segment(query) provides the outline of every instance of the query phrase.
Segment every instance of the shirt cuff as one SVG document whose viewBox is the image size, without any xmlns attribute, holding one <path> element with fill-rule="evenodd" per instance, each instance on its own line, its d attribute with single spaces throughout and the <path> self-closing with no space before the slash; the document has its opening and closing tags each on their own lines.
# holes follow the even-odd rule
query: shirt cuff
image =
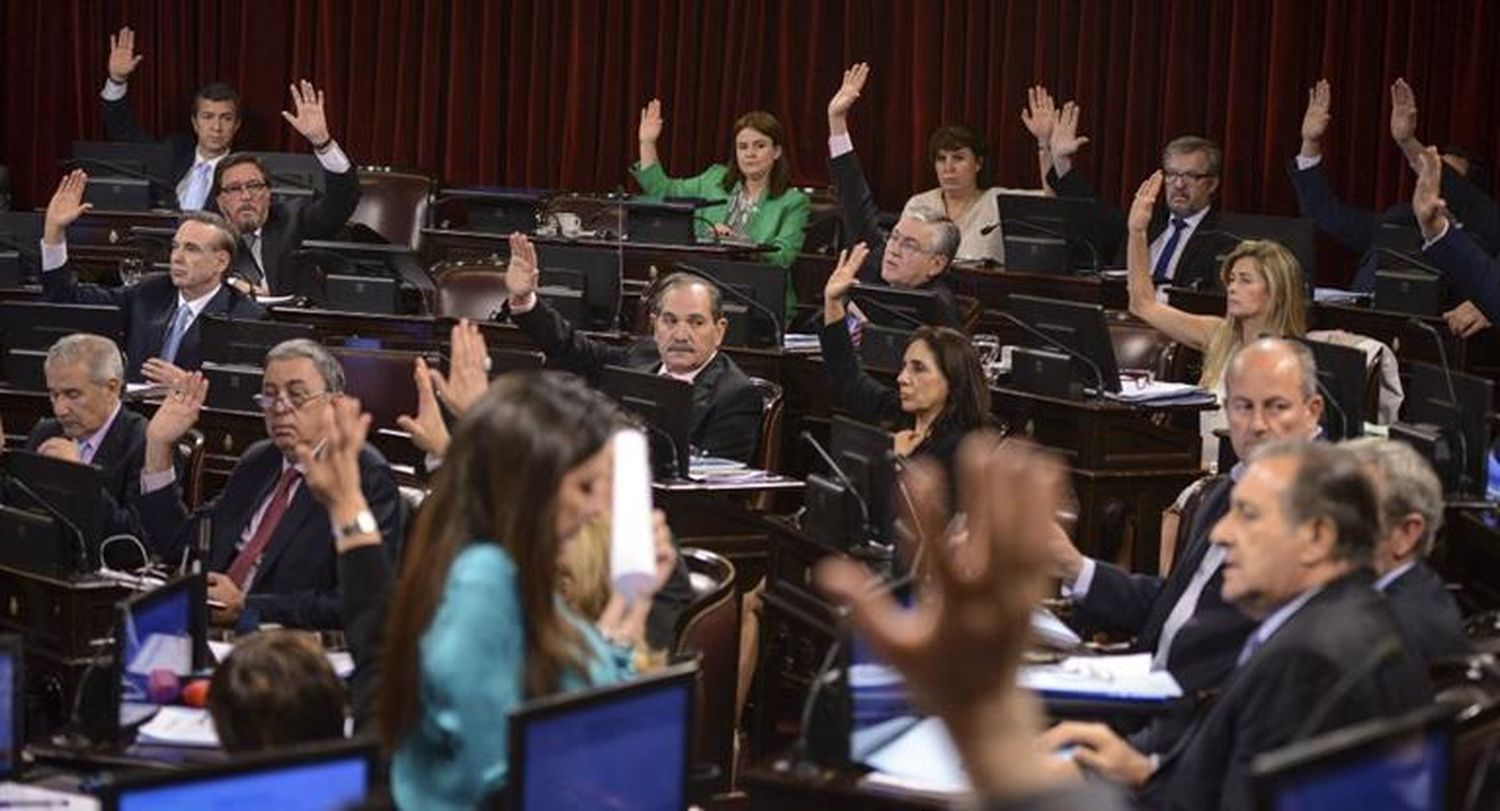
<svg viewBox="0 0 1500 811">
<path fill-rule="evenodd" d="M 1321 156 L 1317 156 L 1309 157 L 1297 154 L 1294 159 L 1298 171 L 1304 171 L 1313 167 L 1318 166 L 1321 162 Z"/>
<path fill-rule="evenodd" d="M 513 315 L 527 313 L 534 309 L 539 301 L 537 295 L 534 291 L 529 293 L 523 302 L 519 306 L 512 302 L 510 306 L 510 311 Z"/>
<path fill-rule="evenodd" d="M 1429 240 L 1425 240 L 1421 249 L 1425 252 L 1436 243 L 1440 241 L 1447 235 L 1452 224 L 1451 220 L 1446 220 L 1438 235 Z M 46 268 L 44 258 L 44 269 Z"/>
<path fill-rule="evenodd" d="M 1063 596 L 1076 601 L 1085 599 L 1090 588 L 1096 571 L 1097 565 L 1094 559 L 1085 557 L 1079 574 L 1072 583 L 1063 585 Z"/>
<path fill-rule="evenodd" d="M 105 101 L 117 101 L 124 98 L 127 92 L 128 86 L 126 83 L 117 83 L 111 78 L 107 78 L 100 94 L 101 98 Z"/>
<path fill-rule="evenodd" d="M 352 164 L 337 142 L 333 140 L 323 152 L 313 152 L 324 169 L 329 172 L 341 174 L 348 172 Z"/>
<path fill-rule="evenodd" d="M 41 270 L 46 272 L 58 269 L 68 262 L 67 244 L 65 240 L 57 245 L 49 245 L 43 240 L 40 244 Z"/>
<path fill-rule="evenodd" d="M 443 456 L 429 452 L 424 454 L 424 458 L 423 462 L 424 468 L 428 473 L 436 472 L 442 465 L 443 461 Z"/>
<path fill-rule="evenodd" d="M 172 485 L 175 481 L 175 468 L 168 468 L 168 470 L 152 473 L 142 470 L 141 477 L 141 492 L 143 496 L 156 492 Z"/>
<path fill-rule="evenodd" d="M 837 158 L 843 155 L 854 151 L 854 147 L 851 136 L 847 133 L 830 136 L 828 141 L 829 147 L 830 158 Z"/>
</svg>

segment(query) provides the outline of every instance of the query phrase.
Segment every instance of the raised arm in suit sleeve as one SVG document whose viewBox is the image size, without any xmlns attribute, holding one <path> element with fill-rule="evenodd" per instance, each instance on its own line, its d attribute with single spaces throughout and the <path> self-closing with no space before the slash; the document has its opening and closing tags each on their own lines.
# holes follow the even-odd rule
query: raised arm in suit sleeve
<svg viewBox="0 0 1500 811">
<path fill-rule="evenodd" d="M 523 313 L 511 312 L 512 321 L 534 341 L 550 361 L 568 370 L 592 380 L 596 379 L 605 365 L 629 366 L 630 348 L 622 346 L 611 346 L 589 338 L 578 331 L 563 316 L 538 297 L 534 307 Z"/>
<path fill-rule="evenodd" d="M 694 197 L 708 199 L 721 199 L 726 196 L 721 183 L 728 170 L 722 165 L 714 164 L 697 175 L 686 178 L 674 178 L 667 175 L 660 161 L 644 168 L 637 164 L 633 165 L 630 171 L 641 187 L 645 197 L 653 199 L 668 197 Z"/>
<path fill-rule="evenodd" d="M 1492 323 L 1500 323 L 1500 268 L 1495 259 L 1485 253 L 1465 229 L 1449 227 L 1445 233 L 1425 249 L 1424 255 L 1433 264 L 1441 269 L 1460 297 L 1473 302 Z"/>
<path fill-rule="evenodd" d="M 845 324 L 841 321 L 822 325 L 819 335 L 825 375 L 837 404 L 858 420 L 873 424 L 884 424 L 897 422 L 904 418 L 897 392 L 866 373 L 859 364 Z"/>
<path fill-rule="evenodd" d="M 155 141 L 154 137 L 141 126 L 130 105 L 126 91 L 127 85 L 110 82 L 101 94 L 102 105 L 101 109 L 106 139 L 117 142 L 142 143 L 151 143 Z M 117 91 L 110 92 L 117 86 Z"/>
<path fill-rule="evenodd" d="M 357 170 L 340 150 L 337 155 L 343 159 L 344 171 L 332 171 L 325 165 L 323 169 L 326 188 L 325 194 L 309 204 L 297 208 L 294 216 L 300 220 L 299 233 L 306 239 L 329 239 L 337 234 L 357 208 L 361 195 Z M 338 144 L 332 144 L 329 151 L 339 150 Z M 324 159 L 320 154 L 320 162 Z"/>
<path fill-rule="evenodd" d="M 133 288 L 112 288 L 89 283 L 79 283 L 70 263 L 66 263 L 61 266 L 50 270 L 44 269 L 41 275 L 43 298 L 46 302 L 103 305 L 115 306 L 125 309 L 129 304 Z"/>
<path fill-rule="evenodd" d="M 1340 199 L 1331 186 L 1321 160 L 1301 169 L 1295 159 L 1288 167 L 1288 174 L 1297 197 L 1300 215 L 1314 219 L 1317 228 L 1337 241 L 1346 248 L 1357 253 L 1362 253 L 1372 246 L 1381 218 L 1376 212 L 1351 205 Z"/>
<path fill-rule="evenodd" d="M 1076 168 L 1060 176 L 1053 168 L 1046 177 L 1046 184 L 1054 190 L 1057 196 L 1090 200 L 1094 202 L 1095 221 L 1091 225 L 1092 239 L 1102 261 L 1108 261 L 1117 256 L 1126 232 L 1126 214 L 1119 207 L 1107 204 L 1099 197 L 1098 193 Z"/>
<path fill-rule="evenodd" d="M 810 209 L 810 202 L 806 194 L 797 189 L 789 188 L 783 194 L 783 204 L 775 229 L 765 243 L 775 246 L 775 250 L 764 253 L 762 257 L 766 262 L 783 267 L 789 267 L 795 260 L 805 240 L 805 228 Z"/>
<path fill-rule="evenodd" d="M 848 237 L 849 244 L 864 242 L 871 250 L 859 274 L 860 280 L 868 282 L 878 282 L 885 238 L 880 232 L 878 226 L 879 210 L 855 152 L 849 151 L 830 158 L 830 168 L 843 225 Z"/>
<path fill-rule="evenodd" d="M 1500 251 L 1500 207 L 1488 193 L 1445 164 L 1442 171 L 1441 192 L 1451 211 L 1463 224 L 1465 230 L 1479 245 L 1485 253 L 1492 255 Z"/>
<path fill-rule="evenodd" d="M 1096 560 L 1093 577 L 1085 596 L 1076 603 L 1076 618 L 1090 628 L 1100 628 L 1137 635 L 1148 621 L 1153 605 L 1166 582 L 1163 578 L 1152 575 L 1130 573 L 1112 564 Z"/>
</svg>

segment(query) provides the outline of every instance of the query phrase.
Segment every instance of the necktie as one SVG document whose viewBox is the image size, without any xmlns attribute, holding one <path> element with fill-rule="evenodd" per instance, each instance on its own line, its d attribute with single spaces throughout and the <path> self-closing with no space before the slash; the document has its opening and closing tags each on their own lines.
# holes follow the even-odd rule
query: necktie
<svg viewBox="0 0 1500 811">
<path fill-rule="evenodd" d="M 181 197 L 180 206 L 181 210 L 186 211 L 203 209 L 206 202 L 211 183 L 210 163 L 201 161 L 192 168 L 187 186 Z"/>
<path fill-rule="evenodd" d="M 94 451 L 91 440 L 82 440 L 78 442 L 79 456 L 81 462 L 85 464 L 91 463 Z"/>
<path fill-rule="evenodd" d="M 226 574 L 243 590 L 250 574 L 258 565 L 268 543 L 289 506 L 289 492 L 301 475 L 295 467 L 285 469 L 278 481 L 255 532 L 232 562 Z"/>
<path fill-rule="evenodd" d="M 182 340 L 193 319 L 192 310 L 184 304 L 179 304 L 163 343 L 160 359 L 174 363 Z"/>
<path fill-rule="evenodd" d="M 1152 670 L 1166 670 L 1171 646 L 1176 636 L 1192 617 L 1207 584 L 1222 565 L 1226 554 L 1223 547 L 1211 543 L 1192 578 L 1174 606 L 1163 626 L 1152 662 Z"/>
<path fill-rule="evenodd" d="M 1168 279 L 1168 272 L 1171 261 L 1176 252 L 1186 222 L 1183 218 L 1173 217 L 1171 221 L 1172 232 L 1164 245 L 1153 270 L 1153 282 L 1159 285 L 1165 283 Z"/>
</svg>

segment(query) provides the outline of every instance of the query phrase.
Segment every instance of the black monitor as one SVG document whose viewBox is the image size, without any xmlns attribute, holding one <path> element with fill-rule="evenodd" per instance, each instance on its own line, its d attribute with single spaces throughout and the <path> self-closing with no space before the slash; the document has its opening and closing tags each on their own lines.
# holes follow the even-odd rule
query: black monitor
<svg viewBox="0 0 1500 811">
<path fill-rule="evenodd" d="M 1403 422 L 1435 425 L 1441 436 L 1438 458 L 1432 460 L 1447 495 L 1483 498 L 1487 488 L 1487 456 L 1491 442 L 1488 418 L 1493 400 L 1494 382 L 1484 377 L 1458 372 L 1447 373 L 1442 366 L 1418 362 L 1402 363 L 1405 398 L 1403 402 Z"/>
<path fill-rule="evenodd" d="M 84 199 L 100 210 L 145 210 L 153 207 L 176 208 L 176 188 L 180 178 L 172 177 L 173 159 L 171 145 L 164 143 L 144 142 L 74 141 L 71 163 L 90 175 Z"/>
<path fill-rule="evenodd" d="M 208 408 L 260 414 L 261 410 L 253 398 L 260 393 L 264 375 L 263 369 L 259 365 L 237 364 L 224 364 L 204 362 L 199 369 L 209 385 L 205 404 Z"/>
<path fill-rule="evenodd" d="M 1058 268 L 1034 267 L 1029 270 L 1054 270 L 1065 273 L 1077 269 L 1099 271 L 1111 257 L 1103 255 L 1104 247 L 1093 243 L 1099 231 L 1100 212 L 1098 202 L 1087 198 L 1017 194 L 999 194 L 997 198 L 997 215 L 1008 241 L 1011 236 L 1047 237 L 1062 240 L 1068 244 L 1070 251 L 1068 264 Z"/>
<path fill-rule="evenodd" d="M 0 714 L 0 763 L 0 780 L 10 780 L 16 773 L 21 763 L 20 755 L 25 743 L 25 726 L 24 722 L 25 688 L 22 638 L 17 634 L 0 635 Z"/>
<path fill-rule="evenodd" d="M 252 154 L 259 160 L 269 175 L 268 179 L 273 195 L 285 197 L 305 197 L 321 195 L 326 189 L 324 170 L 316 155 L 308 153 L 258 152 Z"/>
<path fill-rule="evenodd" d="M 291 260 L 307 279 L 323 281 L 322 290 L 315 289 L 316 282 L 302 281 L 299 288 L 288 287 L 275 293 L 304 295 L 328 303 L 331 309 L 345 309 L 333 306 L 332 295 L 349 293 L 335 282 L 336 277 L 358 276 L 390 282 L 389 286 L 381 289 L 394 292 L 399 286 L 399 280 L 408 278 L 403 269 L 417 263 L 416 254 L 409 246 L 384 243 L 316 240 L 304 240 L 298 250 L 293 252 Z M 347 310 L 356 312 L 367 311 L 393 314 L 383 294 L 379 301 L 365 299 L 358 293 L 344 302 L 354 307 L 380 307 L 376 310 Z"/>
<path fill-rule="evenodd" d="M 1302 340 L 1313 354 L 1316 366 L 1318 387 L 1325 400 L 1321 423 L 1325 437 L 1332 441 L 1361 437 L 1364 432 L 1366 382 L 1368 378 L 1366 355 L 1361 349 L 1315 340 Z"/>
<path fill-rule="evenodd" d="M 379 746 L 373 741 L 355 740 L 280 748 L 273 752 L 236 756 L 222 763 L 183 770 L 146 770 L 109 777 L 101 792 L 102 811 L 157 811 L 164 808 L 216 809 L 220 811 L 264 811 L 268 809 L 303 809 L 331 811 L 360 807 L 380 781 Z"/>
<path fill-rule="evenodd" d="M 1225 239 L 1223 251 L 1215 258 L 1220 262 L 1243 240 L 1267 240 L 1279 243 L 1292 253 L 1300 265 L 1304 279 L 1310 283 L 1316 276 L 1316 226 L 1313 219 L 1306 217 L 1290 217 L 1224 212 L 1219 216 L 1214 230 L 1223 235 Z"/>
<path fill-rule="evenodd" d="M 38 349 L 8 349 L 4 357 L 4 374 L 7 385 L 13 389 L 24 391 L 46 392 L 45 363 L 48 351 Z"/>
<path fill-rule="evenodd" d="M 201 318 L 200 337 L 201 357 L 203 361 L 224 364 L 235 364 L 260 367 L 271 348 L 284 341 L 301 338 L 313 339 L 316 333 L 311 325 L 250 319 L 236 319 L 220 315 L 206 315 Z"/>
<path fill-rule="evenodd" d="M 862 329 L 862 337 L 858 349 L 860 361 L 865 368 L 895 374 L 899 373 L 904 363 L 904 354 L 912 339 L 913 332 L 911 328 L 889 327 L 867 322 Z"/>
<path fill-rule="evenodd" d="M 678 245 L 692 245 L 698 242 L 695 227 L 702 201 L 678 201 L 634 199 L 621 203 L 625 210 L 625 233 L 628 240 L 634 243 L 652 243 Z"/>
<path fill-rule="evenodd" d="M 1450 807 L 1448 792 L 1451 768 L 1454 723 L 1452 707 L 1436 703 L 1395 718 L 1381 717 L 1301 741 L 1258 755 L 1250 766 L 1258 808 L 1267 811 L 1300 811 L 1304 809 L 1380 809 L 1384 811 L 1423 811 Z"/>
<path fill-rule="evenodd" d="M 744 330 L 745 344 L 749 346 L 779 348 L 785 320 L 788 273 L 785 269 L 768 263 L 709 259 L 695 259 L 690 263 L 679 263 L 677 268 L 709 279 L 723 291 L 723 303 L 727 305 L 747 299 L 756 303 L 757 307 L 748 307 L 745 316 L 749 318 L 751 328 Z"/>
<path fill-rule="evenodd" d="M 52 576 L 67 577 L 78 570 L 77 537 L 52 516 L 0 504 L 0 565 Z"/>
<path fill-rule="evenodd" d="M 511 714 L 507 794 L 511 811 L 527 811 L 610 808 L 625 811 L 674 811 L 688 806 L 688 777 L 692 754 L 698 663 L 689 661 L 622 684 L 547 697 L 529 702 Z"/>
<path fill-rule="evenodd" d="M 618 402 L 622 407 L 638 416 L 644 424 L 650 441 L 653 475 L 660 479 L 688 479 L 691 449 L 689 443 L 691 416 L 693 412 L 693 385 L 669 377 L 616 366 L 605 366 L 600 375 L 599 388 Z"/>
<path fill-rule="evenodd" d="M 618 327 L 622 282 L 622 260 L 618 251 L 607 248 L 595 248 L 536 243 L 541 285 L 582 290 L 586 328 L 603 331 L 612 331 Z"/>
<path fill-rule="evenodd" d="M 346 312 L 392 315 L 397 313 L 399 302 L 399 284 L 394 278 L 366 275 L 327 274 L 324 281 L 326 301 L 330 308 Z"/>
<path fill-rule="evenodd" d="M 893 519 L 894 507 L 892 500 L 896 492 L 893 436 L 884 429 L 837 415 L 831 422 L 829 451 L 835 462 L 840 466 L 868 507 L 871 539 L 886 545 L 894 543 Z"/>
<path fill-rule="evenodd" d="M 0 211 L 0 288 L 18 287 L 30 279 L 36 279 L 40 271 L 40 243 L 44 221 L 44 216 L 40 212 Z"/>
<path fill-rule="evenodd" d="M 99 545 L 103 538 L 105 511 L 103 500 L 104 477 L 97 466 L 63 460 L 31 451 L 18 449 L 6 453 L 3 463 L 11 479 L 5 489 L 7 504 L 57 519 L 63 526 L 68 547 L 64 554 L 70 563 L 68 571 L 91 570 L 99 565 Z M 79 555 L 81 542 L 83 555 Z"/>
<path fill-rule="evenodd" d="M 115 614 L 114 684 L 116 701 L 112 703 L 116 714 L 117 732 L 130 730 L 147 720 L 163 705 L 174 703 L 177 699 L 176 690 L 164 691 L 152 682 L 171 674 L 180 684 L 205 663 L 207 615 L 206 582 L 204 575 L 198 574 L 177 579 L 147 592 L 140 593 L 117 604 Z"/>
<path fill-rule="evenodd" d="M 439 200 L 464 200 L 467 214 L 467 226 L 470 230 L 487 233 L 508 234 L 516 232 L 532 234 L 537 228 L 542 207 L 553 193 L 549 191 L 534 189 L 486 188 L 467 189 L 444 189 L 439 192 Z"/>
<path fill-rule="evenodd" d="M 1101 384 L 1107 392 L 1120 393 L 1119 370 L 1102 305 L 1013 294 L 1009 297 L 1011 313 L 1035 329 L 1045 334 L 1058 344 L 1087 359 L 1088 364 L 1074 357 L 1073 369 L 1087 388 L 1097 389 Z M 1058 347 L 1028 335 L 1028 343 L 1037 348 L 1056 351 Z"/>
<path fill-rule="evenodd" d="M 854 286 L 849 295 L 870 321 L 883 326 L 902 328 L 908 330 L 925 325 L 946 326 L 950 323 L 949 311 L 942 298 L 933 289 L 918 289 L 898 288 L 885 285 L 865 284 Z"/>
<path fill-rule="evenodd" d="M 1374 255 L 1377 268 L 1382 269 L 1418 267 L 1423 263 L 1420 257 L 1424 242 L 1424 238 L 1414 222 L 1409 217 L 1403 222 L 1382 222 L 1378 225 L 1370 250 Z"/>
<path fill-rule="evenodd" d="M 0 302 L 0 338 L 7 349 L 48 350 L 59 339 L 75 333 L 90 333 L 108 338 L 123 345 L 125 322 L 123 311 L 115 306 L 22 301 Z"/>
</svg>

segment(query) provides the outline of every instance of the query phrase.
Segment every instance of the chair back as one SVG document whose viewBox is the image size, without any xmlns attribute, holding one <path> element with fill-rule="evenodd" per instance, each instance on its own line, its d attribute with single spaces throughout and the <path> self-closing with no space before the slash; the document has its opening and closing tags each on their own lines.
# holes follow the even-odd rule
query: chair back
<svg viewBox="0 0 1500 811">
<path fill-rule="evenodd" d="M 362 224 L 378 234 L 391 244 L 405 245 L 415 250 L 420 247 L 421 230 L 426 220 L 428 208 L 432 201 L 433 179 L 426 175 L 385 166 L 368 166 L 359 168 L 360 201 L 349 222 Z"/>
<path fill-rule="evenodd" d="M 732 563 L 722 556 L 703 549 L 684 547 L 681 554 L 688 570 L 695 597 L 679 618 L 673 656 L 699 655 L 701 664 L 695 736 L 695 761 L 717 765 L 721 773 L 714 783 L 715 792 L 727 791 L 732 784 L 733 770 L 740 625 L 740 605 L 736 589 L 736 572 Z"/>
<path fill-rule="evenodd" d="M 203 494 L 204 462 L 206 451 L 206 440 L 202 432 L 195 428 L 186 433 L 176 442 L 175 451 L 177 469 L 182 472 L 184 485 L 182 489 L 184 504 L 189 511 L 193 510 L 201 503 Z"/>
<path fill-rule="evenodd" d="M 751 376 L 750 381 L 761 397 L 763 405 L 759 444 L 752 462 L 753 466 L 761 470 L 772 471 L 779 470 L 782 425 L 784 410 L 784 389 L 773 381 Z"/>
<path fill-rule="evenodd" d="M 498 261 L 465 261 L 443 262 L 434 267 L 433 273 L 436 289 L 436 299 L 433 305 L 434 314 L 440 317 L 465 318 L 482 321 L 491 320 L 494 313 L 501 309 L 508 295 L 505 279 L 505 265 Z"/>
</svg>

